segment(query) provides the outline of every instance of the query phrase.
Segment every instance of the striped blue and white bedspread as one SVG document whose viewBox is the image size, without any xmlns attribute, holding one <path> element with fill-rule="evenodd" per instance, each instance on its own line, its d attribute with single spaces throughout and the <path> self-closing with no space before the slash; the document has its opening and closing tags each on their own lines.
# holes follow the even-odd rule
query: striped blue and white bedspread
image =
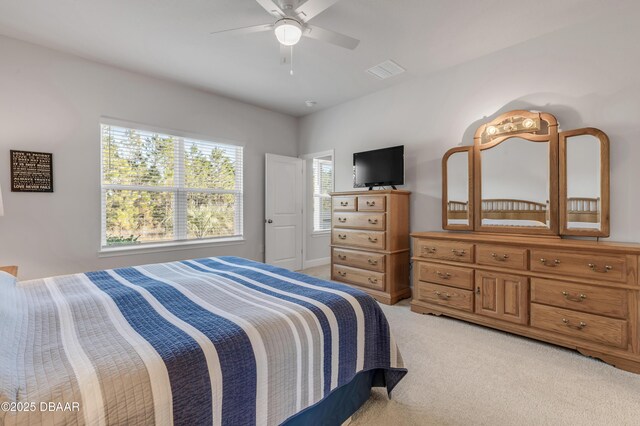
<svg viewBox="0 0 640 426">
<path fill-rule="evenodd" d="M 384 315 L 373 299 L 357 289 L 240 258 L 220 257 L 126 268 L 29 281 L 1 290 L 0 311 L 0 422 L 9 425 L 43 424 L 130 425 L 144 424 L 225 425 L 278 424 L 329 395 L 335 389 L 350 382 L 359 371 L 385 369 L 387 387 L 390 391 L 406 372 Z"/>
</svg>

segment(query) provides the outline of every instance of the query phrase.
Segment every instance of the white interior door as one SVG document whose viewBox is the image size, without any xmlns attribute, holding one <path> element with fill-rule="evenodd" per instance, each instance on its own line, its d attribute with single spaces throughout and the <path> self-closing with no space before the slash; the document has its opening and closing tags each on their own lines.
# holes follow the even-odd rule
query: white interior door
<svg viewBox="0 0 640 426">
<path fill-rule="evenodd" d="M 266 154 L 265 201 L 265 263 L 293 270 L 302 270 L 302 224 L 303 160 L 298 158 L 281 156 L 272 154 Z"/>
</svg>

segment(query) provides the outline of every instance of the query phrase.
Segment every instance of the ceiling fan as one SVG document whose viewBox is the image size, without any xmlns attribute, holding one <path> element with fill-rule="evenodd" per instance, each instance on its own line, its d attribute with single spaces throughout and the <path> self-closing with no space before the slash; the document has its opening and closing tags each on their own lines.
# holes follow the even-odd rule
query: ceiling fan
<svg viewBox="0 0 640 426">
<path fill-rule="evenodd" d="M 278 5 L 275 0 L 256 0 L 256 2 L 275 18 L 276 22 L 212 32 L 211 34 L 218 34 L 222 33 L 239 35 L 259 32 L 274 31 L 276 37 L 280 44 L 281 58 L 281 64 L 291 64 L 292 47 L 300 41 L 301 37 L 306 37 L 315 39 L 348 49 L 355 49 L 360 41 L 346 35 L 309 24 L 310 20 L 340 0 L 307 0 L 301 4 L 296 0 L 281 0 Z"/>
</svg>

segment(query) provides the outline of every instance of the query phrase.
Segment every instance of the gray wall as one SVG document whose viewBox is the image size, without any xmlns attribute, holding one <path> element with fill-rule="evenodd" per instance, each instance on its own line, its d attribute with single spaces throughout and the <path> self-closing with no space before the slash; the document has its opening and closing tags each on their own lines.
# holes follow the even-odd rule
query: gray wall
<svg viewBox="0 0 640 426">
<path fill-rule="evenodd" d="M 549 192 L 549 143 L 533 143 L 521 138 L 513 138 L 490 149 L 483 150 L 480 155 L 482 163 L 482 199 L 517 199 L 545 203 L 550 199 Z"/>
<path fill-rule="evenodd" d="M 305 117 L 300 122 L 300 154 L 335 148 L 336 190 L 350 190 L 352 185 L 352 152 L 400 144 L 406 145 L 406 189 L 412 190 L 411 231 L 440 230 L 441 226 L 441 159 L 446 150 L 457 145 L 471 145 L 476 127 L 504 112 L 515 109 L 542 110 L 556 115 L 562 128 L 567 130 L 588 126 L 600 128 L 608 134 L 611 140 L 612 191 L 611 234 L 613 240 L 640 241 L 640 228 L 637 224 L 637 212 L 640 208 L 637 185 L 640 175 L 638 164 L 640 157 L 640 58 L 637 41 L 640 37 L 640 29 L 634 16 L 618 16 L 614 13 L 597 21 L 575 26 L 495 53 L 424 78 L 420 78 Z"/>
<path fill-rule="evenodd" d="M 593 198 L 600 197 L 600 189 L 601 183 L 600 174 L 593 173 L 594 169 L 598 170 L 601 166 L 600 157 L 600 142 L 595 136 L 589 135 L 582 135 L 567 138 L 567 197 L 584 197 Z"/>
<path fill-rule="evenodd" d="M 0 264 L 18 264 L 22 279 L 121 266 L 216 255 L 237 255 L 259 260 L 263 259 L 264 177 L 264 153 L 297 156 L 297 122 L 295 118 L 169 82 L 125 71 L 0 36 L 0 183 L 4 195 L 5 216 L 0 218 Z M 209 137 L 233 140 L 245 145 L 245 242 L 237 245 L 105 258 L 98 257 L 100 242 L 100 144 L 99 123 L 101 115 Z M 9 149 L 53 152 L 55 194 L 11 193 L 9 183 Z"/>
<path fill-rule="evenodd" d="M 0 218 L 0 264 L 20 264 L 22 278 L 27 278 L 191 257 L 230 254 L 256 259 L 263 258 L 264 152 L 292 156 L 335 149 L 336 190 L 352 190 L 352 152 L 402 144 L 406 144 L 406 188 L 412 190 L 412 230 L 439 230 L 441 225 L 441 157 L 451 146 L 471 144 L 476 127 L 503 112 L 521 108 L 547 111 L 556 115 L 563 130 L 591 126 L 603 129 L 611 137 L 612 195 L 612 240 L 640 241 L 640 228 L 635 225 L 635 213 L 640 207 L 635 187 L 640 174 L 636 159 L 640 158 L 640 144 L 635 143 L 640 133 L 640 60 L 636 45 L 640 32 L 633 16 L 609 16 L 536 39 L 429 76 L 420 78 L 305 117 L 300 120 L 177 84 L 114 68 L 0 36 L 0 177 L 5 203 L 5 216 Z M 108 258 L 97 257 L 100 242 L 99 151 L 99 119 L 102 115 L 164 128 L 239 141 L 245 145 L 245 244 Z M 25 194 L 9 192 L 9 148 L 54 152 L 55 194 Z M 307 261 L 328 257 L 329 237 L 307 238 Z"/>
</svg>

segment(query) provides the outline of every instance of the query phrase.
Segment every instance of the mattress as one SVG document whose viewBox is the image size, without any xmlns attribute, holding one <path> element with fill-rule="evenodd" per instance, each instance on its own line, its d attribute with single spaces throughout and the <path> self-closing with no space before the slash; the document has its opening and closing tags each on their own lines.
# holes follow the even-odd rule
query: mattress
<svg viewBox="0 0 640 426">
<path fill-rule="evenodd" d="M 469 224 L 469 220 L 467 219 L 447 219 L 448 224 L 451 225 L 467 225 Z"/>
<path fill-rule="evenodd" d="M 360 372 L 378 370 L 389 392 L 407 372 L 382 310 L 370 296 L 350 287 L 233 256 L 148 265 L 35 280 L 0 289 L 0 342 L 0 423 L 7 425 L 58 424 L 101 425 L 114 424 L 275 425 L 292 418 L 309 407 L 316 406 L 337 390 L 347 386 Z"/>
</svg>

